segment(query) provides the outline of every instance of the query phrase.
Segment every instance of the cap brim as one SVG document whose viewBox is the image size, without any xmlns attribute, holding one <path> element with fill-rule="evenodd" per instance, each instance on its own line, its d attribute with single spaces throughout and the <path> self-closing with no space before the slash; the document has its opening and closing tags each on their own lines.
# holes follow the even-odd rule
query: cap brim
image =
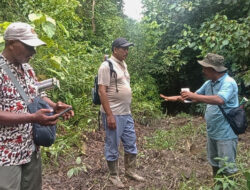
<svg viewBox="0 0 250 190">
<path fill-rule="evenodd" d="M 215 66 L 207 63 L 201 60 L 202 61 L 198 61 L 199 64 L 205 67 L 211 67 L 217 71 L 218 72 L 222 72 L 227 70 L 227 68 L 223 66 Z"/>
<path fill-rule="evenodd" d="M 134 46 L 134 44 L 129 42 L 126 43 L 121 45 L 120 47 L 125 47 Z"/>
<path fill-rule="evenodd" d="M 41 40 L 37 38 L 37 39 L 24 40 L 20 40 L 20 41 L 29 46 L 35 47 L 43 45 L 46 45 L 46 43 Z"/>
</svg>

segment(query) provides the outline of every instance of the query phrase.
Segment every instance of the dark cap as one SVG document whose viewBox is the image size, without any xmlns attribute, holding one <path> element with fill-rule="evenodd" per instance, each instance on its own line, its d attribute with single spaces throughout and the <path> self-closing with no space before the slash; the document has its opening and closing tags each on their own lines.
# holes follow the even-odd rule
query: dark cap
<svg viewBox="0 0 250 190">
<path fill-rule="evenodd" d="M 227 69 L 224 65 L 224 57 L 220 55 L 211 53 L 208 53 L 203 60 L 198 61 L 199 64 L 205 67 L 211 67 L 217 71 L 218 72 L 223 72 L 227 70 Z"/>
<path fill-rule="evenodd" d="M 129 42 L 124 38 L 117 38 L 117 39 L 113 41 L 112 46 L 112 52 L 114 48 L 117 47 L 125 47 L 134 46 L 134 44 L 130 42 Z"/>
</svg>

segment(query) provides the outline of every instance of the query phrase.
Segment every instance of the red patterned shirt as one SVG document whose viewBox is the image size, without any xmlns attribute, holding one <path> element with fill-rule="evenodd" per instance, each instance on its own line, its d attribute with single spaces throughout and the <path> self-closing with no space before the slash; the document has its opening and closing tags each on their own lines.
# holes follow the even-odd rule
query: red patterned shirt
<svg viewBox="0 0 250 190">
<path fill-rule="evenodd" d="M 34 151 L 35 147 L 33 140 L 32 131 L 32 123 L 27 123 L 25 124 L 20 124 L 13 126 L 8 126 L 0 125 L 0 166 L 4 166 L 19 165 L 24 164 L 30 162 L 32 153 Z M 17 90 L 11 80 L 6 73 L 1 67 L 0 70 L 0 110 L 8 112 L 19 113 L 27 113 L 27 107 L 25 103 Z M 29 97 L 33 98 L 37 95 L 37 91 L 35 87 L 35 83 L 37 82 L 33 68 L 27 63 L 21 65 L 24 73 L 19 72 L 16 66 L 9 64 L 7 60 L 3 62 L 7 63 L 12 72 L 17 79 L 19 83 Z"/>
</svg>

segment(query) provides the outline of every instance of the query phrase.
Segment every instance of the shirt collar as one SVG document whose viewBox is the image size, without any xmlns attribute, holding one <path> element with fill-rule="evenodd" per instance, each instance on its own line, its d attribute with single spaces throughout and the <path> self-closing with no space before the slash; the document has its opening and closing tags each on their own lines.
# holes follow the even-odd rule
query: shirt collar
<svg viewBox="0 0 250 190">
<path fill-rule="evenodd" d="M 211 84 L 214 86 L 224 80 L 225 78 L 228 74 L 226 73 L 214 82 L 211 80 Z"/>
<path fill-rule="evenodd" d="M 111 59 L 112 59 L 117 63 L 123 66 L 125 65 L 125 61 L 121 61 L 116 58 L 112 55 L 111 54 Z"/>
</svg>

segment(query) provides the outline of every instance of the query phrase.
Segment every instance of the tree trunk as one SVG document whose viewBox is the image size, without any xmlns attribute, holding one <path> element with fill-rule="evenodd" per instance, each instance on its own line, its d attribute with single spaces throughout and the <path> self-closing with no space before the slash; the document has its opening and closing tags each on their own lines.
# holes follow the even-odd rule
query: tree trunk
<svg viewBox="0 0 250 190">
<path fill-rule="evenodd" d="M 95 2 L 96 4 L 95 0 L 93 0 L 92 3 L 92 30 L 94 34 L 96 30 L 95 21 Z"/>
</svg>

